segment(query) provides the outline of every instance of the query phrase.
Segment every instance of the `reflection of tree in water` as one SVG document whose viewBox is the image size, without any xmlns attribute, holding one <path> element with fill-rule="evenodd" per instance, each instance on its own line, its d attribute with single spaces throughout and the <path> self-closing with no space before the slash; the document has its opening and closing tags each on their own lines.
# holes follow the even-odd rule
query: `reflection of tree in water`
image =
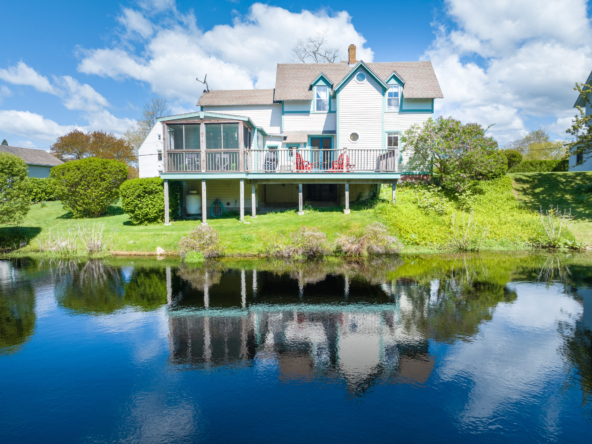
<svg viewBox="0 0 592 444">
<path fill-rule="evenodd" d="M 469 337 L 478 333 L 479 326 L 482 322 L 491 320 L 495 307 L 502 302 L 513 302 L 517 297 L 516 293 L 507 289 L 506 285 L 509 280 L 509 273 L 499 273 L 489 267 L 479 258 L 467 257 L 449 261 L 445 266 L 434 266 L 426 267 L 423 273 L 416 274 L 415 278 L 399 278 L 397 285 L 413 308 L 402 313 L 402 321 L 404 325 L 423 328 L 426 334 L 437 340 L 447 341 L 459 337 Z"/>
<path fill-rule="evenodd" d="M 578 321 L 574 324 L 562 322 L 559 326 L 559 332 L 564 341 L 560 351 L 571 370 L 573 381 L 580 386 L 583 396 L 583 405 L 587 407 L 586 413 L 590 420 L 592 420 L 592 331 L 580 324 L 582 323 Z"/>
<path fill-rule="evenodd" d="M 0 354 L 13 353 L 17 351 L 31 336 L 34 330 L 36 320 L 35 307 L 35 295 L 33 287 L 29 280 L 14 282 L 12 280 L 0 286 Z"/>
<path fill-rule="evenodd" d="M 208 261 L 203 266 L 197 267 L 190 266 L 182 263 L 177 270 L 176 273 L 179 277 L 190 284 L 195 290 L 202 290 L 206 287 L 209 287 L 220 283 L 223 272 L 227 270 L 227 268 L 223 263 L 215 261 Z"/>
<path fill-rule="evenodd" d="M 52 270 L 56 280 L 56 294 L 58 303 L 62 306 L 78 313 L 97 314 L 108 314 L 127 307 L 133 307 L 147 311 L 157 309 L 167 302 L 166 270 L 161 268 L 134 268 L 126 284 L 123 279 L 121 268 L 110 265 L 107 261 L 92 260 L 84 263 L 77 261 L 56 261 L 51 264 Z"/>
</svg>

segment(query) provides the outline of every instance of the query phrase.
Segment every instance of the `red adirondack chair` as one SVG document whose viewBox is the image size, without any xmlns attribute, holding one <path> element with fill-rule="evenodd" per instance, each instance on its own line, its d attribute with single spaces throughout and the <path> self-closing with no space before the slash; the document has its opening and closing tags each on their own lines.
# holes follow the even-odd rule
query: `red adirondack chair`
<svg viewBox="0 0 592 444">
<path fill-rule="evenodd" d="M 296 168 L 297 172 L 310 172 L 312 169 L 312 163 L 308 161 L 305 161 L 300 154 L 300 153 L 296 152 Z"/>
<path fill-rule="evenodd" d="M 351 164 L 349 158 L 349 156 L 344 153 L 341 153 L 337 161 L 333 161 L 332 166 L 328 171 L 329 172 L 353 172 L 354 170 L 355 165 Z M 345 171 L 344 168 L 344 154 L 345 156 Z"/>
</svg>

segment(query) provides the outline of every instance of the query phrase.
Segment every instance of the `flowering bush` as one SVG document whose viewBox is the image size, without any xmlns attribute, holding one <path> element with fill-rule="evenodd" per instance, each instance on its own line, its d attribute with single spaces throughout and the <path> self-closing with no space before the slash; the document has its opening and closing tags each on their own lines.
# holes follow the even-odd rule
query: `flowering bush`
<svg viewBox="0 0 592 444">
<path fill-rule="evenodd" d="M 440 118 L 436 120 L 430 119 L 421 127 L 415 124 L 403 134 L 402 141 L 405 145 L 403 151 L 411 151 L 410 168 L 423 171 L 432 162 L 434 167 L 442 176 L 442 186 L 461 194 L 470 187 L 471 180 L 487 180 L 503 176 L 507 170 L 507 159 L 499 153 L 497 142 L 492 138 L 485 135 L 486 130 L 477 124 L 463 124 L 459 121 L 452 118 Z"/>
</svg>

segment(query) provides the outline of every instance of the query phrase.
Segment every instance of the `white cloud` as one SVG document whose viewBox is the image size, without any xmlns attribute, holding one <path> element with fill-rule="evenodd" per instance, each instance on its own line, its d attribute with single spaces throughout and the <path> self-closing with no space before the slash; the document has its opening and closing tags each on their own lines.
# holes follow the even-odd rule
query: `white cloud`
<svg viewBox="0 0 592 444">
<path fill-rule="evenodd" d="M 7 86 L 3 85 L 1 86 L 0 87 L 0 97 L 8 97 L 12 96 L 12 92 Z"/>
<path fill-rule="evenodd" d="M 39 91 L 57 95 L 56 89 L 52 86 L 47 78 L 39 74 L 33 69 L 29 67 L 21 61 L 15 66 L 5 69 L 0 69 L 0 79 L 13 84 L 31 86 Z"/>
<path fill-rule="evenodd" d="M 202 78 L 207 73 L 210 89 L 232 89 L 269 88 L 274 87 L 277 62 L 290 62 L 292 57 L 291 49 L 297 41 L 325 32 L 330 46 L 339 46 L 345 58 L 347 47 L 352 43 L 357 45 L 359 58 L 369 62 L 373 60 L 373 52 L 364 45 L 366 41 L 355 29 L 347 12 L 331 14 L 325 11 L 292 13 L 282 8 L 255 3 L 247 15 L 236 17 L 231 25 L 219 25 L 204 33 L 197 28 L 195 16 L 191 13 L 184 15 L 177 12 L 173 2 L 153 2 L 145 7 L 151 11 L 134 11 L 133 21 L 120 19 L 127 37 L 132 38 L 135 32 L 141 36 L 136 43 L 140 46 L 142 57 L 130 50 L 127 40 L 119 46 L 81 51 L 81 60 L 78 68 L 81 72 L 119 79 L 129 78 L 148 83 L 153 91 L 164 97 L 195 105 L 204 87 L 195 81 L 196 77 Z M 144 36 L 148 36 L 148 19 L 153 33 L 148 41 L 143 41 Z M 161 10 L 160 15 L 154 15 L 154 9 Z M 127 11 L 125 17 L 132 16 Z"/>
<path fill-rule="evenodd" d="M 129 35 L 136 33 L 142 37 L 147 38 L 151 36 L 153 32 L 153 26 L 151 22 L 143 16 L 141 12 L 133 10 L 128 8 L 124 8 L 122 15 L 118 17 L 118 21 L 122 24 L 127 31 Z"/>
<path fill-rule="evenodd" d="M 64 105 L 68 110 L 79 110 L 89 112 L 102 111 L 104 108 L 110 106 L 108 102 L 102 95 L 97 92 L 88 84 L 81 84 L 75 79 L 69 76 L 64 76 L 58 81 L 63 88 L 62 96 Z"/>
<path fill-rule="evenodd" d="M 525 121 L 530 118 L 535 124 L 541 118 L 554 118 L 556 122 L 546 128 L 560 137 L 565 137 L 565 125 L 568 115 L 576 115 L 572 107 L 576 97 L 573 89 L 574 83 L 584 81 L 592 67 L 592 47 L 589 43 L 592 32 L 584 0 L 568 0 L 561 2 L 528 0 L 517 2 L 508 2 L 504 0 L 447 0 L 447 13 L 454 25 L 451 30 L 440 25 L 434 43 L 425 54 L 425 58 L 432 60 L 446 99 L 437 108 L 439 113 L 486 125 L 497 123 L 491 130 L 501 143 L 507 143 L 527 133 Z"/>
<path fill-rule="evenodd" d="M 62 126 L 51 120 L 47 119 L 40 115 L 26 111 L 6 110 L 0 110 L 0 130 L 7 133 L 35 140 L 41 140 L 47 142 L 54 142 L 58 137 L 71 131 L 78 127 L 74 125 Z"/>
</svg>

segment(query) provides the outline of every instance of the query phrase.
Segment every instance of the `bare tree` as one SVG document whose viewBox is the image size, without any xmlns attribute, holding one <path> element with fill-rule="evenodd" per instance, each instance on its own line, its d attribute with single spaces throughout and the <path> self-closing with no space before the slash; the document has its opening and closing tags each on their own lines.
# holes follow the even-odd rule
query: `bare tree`
<svg viewBox="0 0 592 444">
<path fill-rule="evenodd" d="M 140 120 L 126 130 L 124 137 L 127 141 L 134 149 L 136 153 L 139 148 L 156 122 L 158 118 L 165 117 L 171 113 L 166 99 L 152 99 L 144 105 L 142 117 Z"/>
<path fill-rule="evenodd" d="M 339 48 L 329 46 L 327 40 L 327 31 L 316 34 L 315 36 L 307 38 L 304 42 L 303 40 L 298 40 L 292 50 L 293 55 L 295 59 L 303 63 L 309 62 L 318 63 L 337 63 L 340 61 L 341 55 Z"/>
</svg>

